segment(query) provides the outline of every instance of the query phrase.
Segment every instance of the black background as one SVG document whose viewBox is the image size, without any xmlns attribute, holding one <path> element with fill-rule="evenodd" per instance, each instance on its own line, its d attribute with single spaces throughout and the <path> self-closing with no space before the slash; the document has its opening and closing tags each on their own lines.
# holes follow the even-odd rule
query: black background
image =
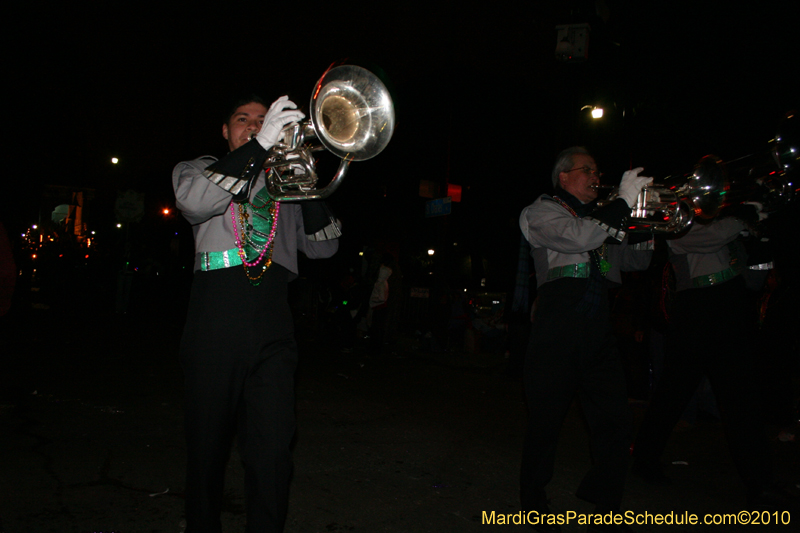
<svg viewBox="0 0 800 533">
<path fill-rule="evenodd" d="M 687 172 L 701 156 L 712 152 L 729 161 L 748 155 L 767 158 L 769 143 L 784 113 L 797 105 L 797 2 L 762 2 L 739 6 L 724 2 L 635 2 L 630 0 L 523 2 L 496 1 L 470 6 L 463 2 L 414 2 L 369 2 L 286 4 L 271 2 L 197 2 L 191 8 L 151 7 L 138 3 L 46 6 L 26 3 L 5 19 L 6 117 L 4 222 L 12 233 L 48 216 L 54 201 L 42 193 L 49 184 L 94 190 L 93 220 L 98 225 L 119 191 L 130 189 L 146 193 L 148 214 L 173 205 L 170 174 L 176 162 L 206 154 L 223 155 L 226 147 L 221 137 L 222 116 L 231 98 L 253 90 L 269 101 L 285 93 L 305 109 L 314 83 L 330 64 L 344 61 L 368 68 L 383 78 L 394 99 L 398 121 L 392 142 L 376 159 L 352 165 L 347 179 L 330 201 L 346 226 L 345 250 L 380 241 L 399 242 L 402 255 L 411 256 L 430 246 L 443 247 L 457 241 L 465 253 L 514 268 L 518 212 L 548 187 L 553 157 L 565 146 L 583 143 L 594 153 L 607 182 L 614 184 L 628 167 L 645 166 L 645 176 Z M 425 200 L 418 195 L 420 179 L 462 185 L 463 197 L 449 217 L 423 218 Z M 589 60 L 573 63 L 555 61 L 556 24 L 590 23 Z M 591 122 L 583 105 L 603 105 L 605 118 Z"/>
</svg>

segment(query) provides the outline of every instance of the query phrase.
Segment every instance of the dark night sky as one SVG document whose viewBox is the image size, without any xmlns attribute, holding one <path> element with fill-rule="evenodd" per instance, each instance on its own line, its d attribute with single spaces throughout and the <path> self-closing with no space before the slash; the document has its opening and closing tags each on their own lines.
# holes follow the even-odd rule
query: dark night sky
<svg viewBox="0 0 800 533">
<path fill-rule="evenodd" d="M 765 150 L 782 114 L 797 105 L 797 2 L 760 2 L 737 8 L 731 2 L 638 2 L 634 0 L 518 2 L 499 0 L 468 8 L 465 2 L 406 2 L 293 3 L 196 2 L 190 11 L 163 6 L 148 11 L 140 3 L 82 8 L 73 4 L 41 9 L 29 4 L 4 23 L 7 83 L 14 95 L 5 105 L 11 143 L 6 142 L 6 175 L 12 190 L 3 203 L 4 222 L 14 228 L 37 212 L 42 185 L 55 184 L 110 190 L 133 188 L 164 204 L 171 201 L 170 171 L 176 162 L 206 154 L 224 154 L 220 115 L 230 97 L 253 90 L 270 100 L 284 93 L 306 108 L 314 82 L 332 62 L 349 61 L 379 73 L 390 88 L 396 105 L 397 127 L 391 144 L 377 159 L 355 165 L 331 202 L 361 240 L 381 235 L 401 241 L 411 230 L 424 239 L 463 238 L 486 244 L 498 234 L 513 236 L 519 210 L 543 191 L 555 153 L 576 142 L 591 149 L 611 181 L 631 164 L 644 166 L 653 175 L 687 171 L 705 153 L 716 153 L 726 160 Z M 423 200 L 416 195 L 420 179 L 446 180 L 469 187 L 447 221 L 422 220 Z M 579 65 L 555 62 L 556 24 L 590 22 L 589 60 Z M 579 107 L 599 101 L 608 109 L 604 122 L 589 124 Z M 123 160 L 115 169 L 108 162 L 113 155 Z"/>
</svg>

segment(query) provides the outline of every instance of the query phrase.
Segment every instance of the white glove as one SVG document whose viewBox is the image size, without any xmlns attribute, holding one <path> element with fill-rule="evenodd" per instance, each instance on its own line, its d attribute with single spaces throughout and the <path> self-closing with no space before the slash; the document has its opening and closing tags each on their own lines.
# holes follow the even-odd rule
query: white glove
<svg viewBox="0 0 800 533">
<path fill-rule="evenodd" d="M 654 178 L 639 176 L 637 175 L 643 170 L 643 166 L 624 172 L 619 188 L 618 197 L 624 199 L 629 207 L 632 208 L 635 206 L 637 198 L 644 187 L 652 182 Z"/>
<path fill-rule="evenodd" d="M 272 103 L 266 115 L 262 126 L 256 137 L 259 143 L 265 150 L 269 150 L 278 140 L 281 132 L 286 125 L 302 120 L 306 116 L 301 112 L 296 110 L 297 106 L 286 96 L 282 96 Z"/>
<path fill-rule="evenodd" d="M 768 213 L 764 212 L 764 208 L 762 202 L 752 201 L 747 201 L 742 204 L 749 205 L 753 205 L 755 209 L 758 216 L 758 221 L 760 222 L 768 218 Z"/>
</svg>

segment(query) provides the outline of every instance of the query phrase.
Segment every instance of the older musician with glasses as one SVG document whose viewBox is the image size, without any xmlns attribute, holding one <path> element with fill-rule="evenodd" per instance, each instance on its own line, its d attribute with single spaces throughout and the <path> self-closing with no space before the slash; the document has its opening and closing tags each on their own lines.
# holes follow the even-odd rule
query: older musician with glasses
<svg viewBox="0 0 800 533">
<path fill-rule="evenodd" d="M 264 169 L 246 162 L 266 159 L 267 150 L 277 142 L 282 128 L 305 117 L 287 97 L 278 98 L 269 108 L 255 95 L 236 102 L 221 128 L 230 152 L 220 160 L 208 156 L 177 164 L 172 175 L 177 206 L 192 226 L 195 240 L 194 277 L 185 327 L 179 355 L 185 375 L 185 430 L 187 442 L 186 515 L 187 533 L 220 533 L 224 478 L 232 441 L 236 434 L 245 471 L 247 532 L 282 532 L 286 517 L 292 464 L 290 446 L 295 432 L 294 377 L 298 356 L 287 295 L 289 282 L 298 276 L 298 250 L 310 258 L 330 257 L 338 250 L 337 240 L 319 240 L 304 221 L 304 210 L 297 204 L 275 201 L 266 193 Z M 219 175 L 219 169 L 238 167 L 246 169 L 236 176 Z"/>
<path fill-rule="evenodd" d="M 578 393 L 590 430 L 593 464 L 576 492 L 576 497 L 595 504 L 597 513 L 607 514 L 619 511 L 623 492 L 630 440 L 631 416 L 628 406 L 624 374 L 611 330 L 608 288 L 621 282 L 620 270 L 646 270 L 652 255 L 652 240 L 631 246 L 622 228 L 638 195 L 651 178 L 639 176 L 641 168 L 625 172 L 620 185 L 618 198 L 598 209 L 596 199 L 600 173 L 592 156 L 583 147 L 573 147 L 560 152 L 552 173 L 554 193 L 541 196 L 520 215 L 520 227 L 532 248 L 538 286 L 531 336 L 524 366 L 524 382 L 529 414 L 521 468 L 520 489 L 522 510 L 544 518 L 532 525 L 537 531 L 552 532 L 561 530 L 556 517 L 551 514 L 545 488 L 553 476 L 557 437 L 574 396 Z M 589 531 L 626 531 L 625 525 L 589 525 Z M 559 512 L 568 511 L 561 502 Z"/>
</svg>

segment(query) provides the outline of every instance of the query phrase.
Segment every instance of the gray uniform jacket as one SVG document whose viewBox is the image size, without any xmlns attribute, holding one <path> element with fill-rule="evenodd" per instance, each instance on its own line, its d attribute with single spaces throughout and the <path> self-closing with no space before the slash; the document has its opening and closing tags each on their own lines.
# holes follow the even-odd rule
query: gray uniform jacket
<svg viewBox="0 0 800 533">
<path fill-rule="evenodd" d="M 215 184 L 202 175 L 203 170 L 217 160 L 209 155 L 191 161 L 181 162 L 174 168 L 172 177 L 177 207 L 192 226 L 195 243 L 195 256 L 194 271 L 201 270 L 200 252 L 218 252 L 232 249 L 236 247 L 234 230 L 230 212 L 231 199 L 233 195 Z M 291 280 L 298 275 L 297 256 L 298 250 L 310 258 L 325 258 L 334 255 L 338 249 L 338 240 L 310 241 L 305 235 L 300 205 L 296 203 L 281 202 L 272 260 L 291 271 Z M 265 186 L 265 176 L 263 170 L 252 189 L 251 200 L 259 190 Z"/>
<path fill-rule="evenodd" d="M 531 245 L 535 265 L 538 287 L 548 281 L 548 271 L 554 268 L 590 262 L 589 251 L 600 247 L 611 234 L 616 234 L 617 230 L 603 225 L 589 216 L 582 218 L 576 217 L 547 195 L 542 195 L 532 204 L 524 209 L 520 216 L 520 227 L 525 237 Z M 610 268 L 605 278 L 616 283 L 621 283 L 620 271 L 646 270 L 652 257 L 653 241 L 646 242 L 631 246 L 624 237 L 620 244 L 607 246 Z"/>
<path fill-rule="evenodd" d="M 725 271 L 733 266 L 744 268 L 743 264 L 735 265 L 743 259 L 735 256 L 736 247 L 728 246 L 736 240 L 745 228 L 744 223 L 734 218 L 723 218 L 714 220 L 705 224 L 694 223 L 686 234 L 679 238 L 667 241 L 671 254 L 670 261 L 673 265 L 676 276 L 676 289 L 680 291 L 692 287 L 692 279 L 712 275 Z"/>
</svg>

